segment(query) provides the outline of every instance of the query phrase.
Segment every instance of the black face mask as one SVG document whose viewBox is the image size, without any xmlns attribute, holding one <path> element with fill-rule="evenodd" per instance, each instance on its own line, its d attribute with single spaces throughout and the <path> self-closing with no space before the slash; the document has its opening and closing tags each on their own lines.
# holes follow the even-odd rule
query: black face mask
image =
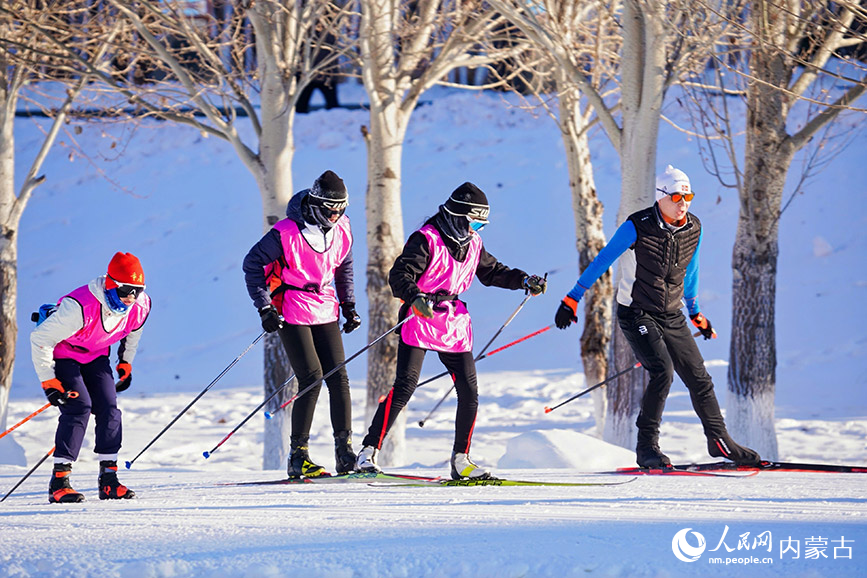
<svg viewBox="0 0 867 578">
<path fill-rule="evenodd" d="M 341 208 L 333 208 L 316 203 L 312 203 L 308 201 L 302 206 L 302 215 L 307 223 L 318 226 L 324 231 L 330 230 L 337 223 L 331 221 L 330 217 L 335 214 L 342 216 L 345 212 L 345 205 Z"/>
<path fill-rule="evenodd" d="M 440 209 L 436 216 L 437 223 L 442 233 L 449 237 L 455 243 L 461 247 L 469 243 L 471 237 L 470 232 L 470 222 L 465 215 L 456 215 L 452 214 L 440 207 Z"/>
</svg>

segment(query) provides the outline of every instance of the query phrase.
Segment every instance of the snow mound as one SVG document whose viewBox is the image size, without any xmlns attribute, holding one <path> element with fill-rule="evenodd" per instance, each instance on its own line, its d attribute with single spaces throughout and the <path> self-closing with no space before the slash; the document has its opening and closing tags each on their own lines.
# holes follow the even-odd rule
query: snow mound
<svg viewBox="0 0 867 578">
<path fill-rule="evenodd" d="M 499 469 L 540 468 L 568 468 L 586 471 L 601 471 L 634 465 L 634 452 L 605 442 L 593 437 L 569 430 L 560 430 L 533 431 L 521 434 L 508 441 L 505 454 L 501 457 L 497 465 Z"/>
<path fill-rule="evenodd" d="M 2 439 L 0 439 L 0 464 L 5 464 L 25 467 L 27 464 L 24 448 L 15 441 L 11 435 L 7 435 Z"/>
</svg>

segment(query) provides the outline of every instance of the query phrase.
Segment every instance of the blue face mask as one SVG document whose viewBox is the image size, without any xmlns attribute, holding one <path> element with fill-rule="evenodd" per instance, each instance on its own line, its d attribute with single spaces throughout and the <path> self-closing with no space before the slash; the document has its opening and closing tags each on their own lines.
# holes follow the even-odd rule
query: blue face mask
<svg viewBox="0 0 867 578">
<path fill-rule="evenodd" d="M 478 232 L 482 230 L 485 226 L 487 224 L 482 222 L 476 221 L 471 221 L 470 223 L 470 227 L 473 231 Z"/>
<path fill-rule="evenodd" d="M 128 310 L 128 306 L 123 303 L 117 293 L 116 289 L 104 290 L 104 293 L 106 298 L 106 302 L 110 309 L 116 313 L 123 314 Z"/>
</svg>

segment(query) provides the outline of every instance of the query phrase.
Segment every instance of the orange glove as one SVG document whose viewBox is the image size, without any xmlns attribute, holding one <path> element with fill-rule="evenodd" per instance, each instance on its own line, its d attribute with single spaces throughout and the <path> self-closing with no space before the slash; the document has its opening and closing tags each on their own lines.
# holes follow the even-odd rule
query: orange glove
<svg viewBox="0 0 867 578">
<path fill-rule="evenodd" d="M 121 360 L 116 367 L 116 372 L 117 370 L 119 380 L 116 384 L 116 391 L 119 392 L 125 391 L 131 384 L 131 364 L 130 364 Z"/>
<path fill-rule="evenodd" d="M 50 404 L 54 406 L 66 405 L 68 394 L 59 379 L 53 378 L 42 382 L 42 386 L 43 390 Z"/>
<path fill-rule="evenodd" d="M 700 313 L 695 314 L 690 316 L 690 318 L 695 327 L 699 329 L 699 331 L 705 340 L 717 338 L 717 334 L 714 329 L 713 329 L 709 320 Z"/>
<path fill-rule="evenodd" d="M 555 314 L 555 324 L 558 329 L 566 329 L 573 321 L 577 322 L 577 311 L 578 301 L 575 300 L 567 295 L 561 302 Z"/>
</svg>

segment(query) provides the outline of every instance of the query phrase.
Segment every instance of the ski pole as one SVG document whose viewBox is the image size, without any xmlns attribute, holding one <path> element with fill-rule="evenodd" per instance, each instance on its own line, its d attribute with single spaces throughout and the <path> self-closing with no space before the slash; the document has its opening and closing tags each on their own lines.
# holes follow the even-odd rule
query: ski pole
<svg viewBox="0 0 867 578">
<path fill-rule="evenodd" d="M 553 407 L 545 406 L 544 411 L 546 414 L 600 387 L 626 373 L 634 369 L 641 367 L 641 362 L 636 362 L 635 364 L 609 377 L 595 385 L 588 388 Z"/>
<path fill-rule="evenodd" d="M 290 377 L 259 405 L 248 415 L 232 430 L 211 450 L 203 452 L 203 456 L 207 459 L 250 419 L 281 391 L 288 385 L 295 376 L 294 372 Z"/>
<path fill-rule="evenodd" d="M 487 343 L 473 361 L 477 363 L 484 355 L 487 349 L 493 342 L 511 322 L 517 315 L 532 295 L 528 292 L 517 308 Z M 455 387 L 454 380 L 452 385 L 449 389 L 436 405 L 430 410 L 425 418 L 419 421 L 419 427 L 424 427 L 424 424 L 445 400 Z M 422 385 L 449 373 L 445 372 L 418 385 Z M 544 278 L 547 279 L 547 271 Z"/>
<path fill-rule="evenodd" d="M 23 476 L 13 488 L 6 493 L 0 501 L 3 502 L 10 495 L 44 462 L 52 455 L 55 450 L 55 446 L 53 446 L 45 456 L 44 456 Z"/>
<path fill-rule="evenodd" d="M 408 314 L 405 318 L 374 340 L 365 346 L 343 362 L 335 367 L 325 375 L 319 378 L 279 406 L 274 413 L 281 410 L 299 398 L 339 370 L 361 354 L 369 349 L 377 343 L 396 330 L 414 316 Z M 267 412 L 265 414 L 266 419 L 272 419 L 273 413 Z"/>
<path fill-rule="evenodd" d="M 19 422 L 8 429 L 0 435 L 0 440 L 2 438 L 34 417 L 51 406 L 50 402 L 46 404 L 23 419 Z M 67 397 L 71 399 L 77 398 L 79 394 L 75 391 L 68 392 Z"/>
<path fill-rule="evenodd" d="M 488 353 L 480 355 L 476 361 L 480 361 L 497 353 L 547 331 L 555 326 L 552 324 L 511 342 Z M 451 391 L 451 388 L 446 394 L 427 415 L 426 417 L 418 422 L 419 427 L 423 427 L 426 422 L 431 416 L 445 400 Z M 423 385 L 448 374 L 448 370 L 425 381 L 418 385 Z"/>
<path fill-rule="evenodd" d="M 178 414 L 131 460 L 125 462 L 125 468 L 130 469 L 133 463 L 146 451 L 187 411 L 211 388 L 257 343 L 267 333 L 263 330 L 253 342 L 239 355 L 205 388 Z"/>
<path fill-rule="evenodd" d="M 47 403 L 11 427 L 1 434 L 0 433 L 0 438 L 2 438 L 28 421 L 43 411 L 49 408 L 52 404 Z"/>
</svg>

